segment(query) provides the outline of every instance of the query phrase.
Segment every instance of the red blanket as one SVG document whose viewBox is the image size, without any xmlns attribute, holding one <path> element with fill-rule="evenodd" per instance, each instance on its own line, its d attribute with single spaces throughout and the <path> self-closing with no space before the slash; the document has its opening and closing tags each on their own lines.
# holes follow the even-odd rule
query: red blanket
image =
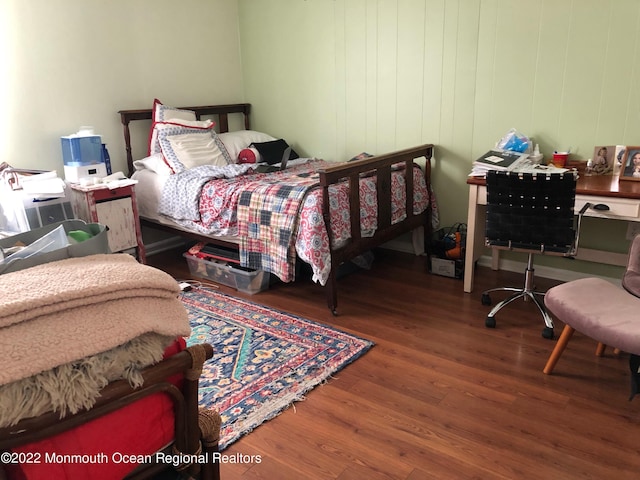
<svg viewBox="0 0 640 480">
<path fill-rule="evenodd" d="M 26 461 L 19 464 L 4 465 L 10 479 L 28 480 L 77 479 L 107 479 L 122 478 L 137 467 L 137 456 L 154 454 L 172 441 L 174 433 L 174 419 L 173 404 L 166 394 L 158 393 L 140 400 L 111 413 L 68 431 L 43 440 L 22 446 L 13 450 L 14 456 Z M 165 350 L 165 358 L 181 351 L 185 348 L 185 340 L 180 338 Z M 179 386 L 181 378 L 173 378 L 171 382 Z"/>
</svg>

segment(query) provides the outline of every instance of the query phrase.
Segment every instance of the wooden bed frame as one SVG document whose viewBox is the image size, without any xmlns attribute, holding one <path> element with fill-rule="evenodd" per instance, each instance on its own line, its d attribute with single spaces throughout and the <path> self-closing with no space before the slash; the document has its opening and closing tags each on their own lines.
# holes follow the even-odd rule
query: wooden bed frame
<svg viewBox="0 0 640 480">
<path fill-rule="evenodd" d="M 100 395 L 92 408 L 60 419 L 57 413 L 51 412 L 36 417 L 25 419 L 13 426 L 0 429 L 0 451 L 6 451 L 12 448 L 44 439 L 71 429 L 101 416 L 115 411 L 144 397 L 162 392 L 168 395 L 174 403 L 175 425 L 175 435 L 173 443 L 164 452 L 174 455 L 176 451 L 187 456 L 195 455 L 205 451 L 211 460 L 218 451 L 219 423 L 220 418 L 217 412 L 200 409 L 198 403 L 198 391 L 199 379 L 204 362 L 213 356 L 213 347 L 208 344 L 198 344 L 190 347 L 142 370 L 144 385 L 139 388 L 132 388 L 126 380 L 113 381 L 100 391 Z M 204 479 L 219 479 L 219 463 L 209 462 L 203 465 L 195 464 L 182 466 L 184 471 L 195 478 Z M 167 464 L 141 464 L 126 479 L 150 478 L 167 469 Z M 178 374 L 184 376 L 181 389 L 175 386 L 167 379 Z M 0 478 L 5 478 L 3 470 L 0 465 Z"/>
<path fill-rule="evenodd" d="M 342 247 L 331 251 L 331 272 L 326 283 L 328 308 L 337 315 L 337 295 L 336 272 L 339 265 L 398 236 L 411 231 L 421 226 L 425 227 L 425 239 L 430 238 L 431 226 L 432 201 L 425 212 L 416 216 L 413 212 L 413 175 L 406 175 L 406 193 L 407 217 L 402 221 L 391 225 L 391 165 L 401 162 L 405 164 L 406 171 L 410 171 L 414 159 L 424 157 L 426 161 L 424 172 L 428 190 L 431 198 L 431 161 L 434 147 L 433 143 L 347 163 L 339 163 L 319 171 L 320 186 L 323 190 L 323 214 L 326 225 L 329 225 L 329 200 L 328 191 L 331 184 L 346 180 L 350 185 L 350 197 L 351 239 Z M 373 237 L 362 237 L 359 224 L 360 212 L 360 202 L 357 187 L 360 175 L 366 172 L 377 176 L 378 220 L 378 228 Z M 215 117 L 220 133 L 229 131 L 229 114 L 242 114 L 244 129 L 250 129 L 249 114 L 252 106 L 248 103 L 238 104 L 186 107 L 179 108 L 194 111 L 198 119 L 211 116 Z M 130 175 L 134 170 L 129 123 L 135 120 L 150 120 L 152 116 L 152 109 L 119 111 L 124 132 L 128 168 Z M 140 223 L 172 232 L 180 236 L 237 249 L 237 244 L 195 233 L 190 233 L 142 218 Z M 331 229 L 327 228 L 331 243 Z"/>
</svg>

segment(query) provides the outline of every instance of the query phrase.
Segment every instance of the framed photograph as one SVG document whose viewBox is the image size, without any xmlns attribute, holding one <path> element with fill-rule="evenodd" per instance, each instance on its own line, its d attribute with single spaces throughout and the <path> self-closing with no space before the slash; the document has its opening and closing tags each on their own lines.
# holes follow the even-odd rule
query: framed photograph
<svg viewBox="0 0 640 480">
<path fill-rule="evenodd" d="M 621 168 L 620 173 L 620 180 L 633 180 L 640 181 L 640 146 L 626 146 Z"/>
<path fill-rule="evenodd" d="M 596 146 L 594 149 L 594 153 L 592 159 L 591 175 L 613 175 L 616 165 L 615 157 L 616 149 L 616 145 L 612 146 Z"/>
</svg>

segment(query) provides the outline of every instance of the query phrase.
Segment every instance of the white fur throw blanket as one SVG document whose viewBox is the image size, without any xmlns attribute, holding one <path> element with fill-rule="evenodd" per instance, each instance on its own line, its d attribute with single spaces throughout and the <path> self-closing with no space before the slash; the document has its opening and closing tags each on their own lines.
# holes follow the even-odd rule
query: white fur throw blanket
<svg viewBox="0 0 640 480">
<path fill-rule="evenodd" d="M 79 388 L 69 388 L 70 380 L 65 392 L 44 395 L 53 402 L 53 410 L 74 410 L 92 405 L 94 395 L 114 376 L 114 371 L 140 368 L 159 361 L 166 346 L 176 337 L 190 335 L 187 312 L 179 298 L 177 282 L 169 275 L 155 268 L 140 264 L 126 253 L 75 258 L 45 264 L 0 276 L 0 404 L 0 424 L 7 424 L 7 406 L 21 399 L 15 388 L 16 383 L 33 397 L 34 389 L 51 389 L 51 373 L 65 372 L 83 378 L 99 370 L 102 380 L 87 378 Z M 125 375 L 131 382 L 136 383 L 135 375 Z M 30 412 L 47 411 L 46 406 Z M 55 400 L 56 395 L 71 402 Z M 14 414 L 9 423 L 17 421 Z M 46 403 L 41 395 L 38 401 Z M 86 386 L 87 392 L 79 391 Z"/>
</svg>

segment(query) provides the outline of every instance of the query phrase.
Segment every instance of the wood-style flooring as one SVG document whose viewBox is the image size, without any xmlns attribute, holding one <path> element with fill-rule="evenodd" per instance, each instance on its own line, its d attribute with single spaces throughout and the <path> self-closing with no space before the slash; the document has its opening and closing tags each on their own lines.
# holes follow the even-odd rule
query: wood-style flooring
<svg viewBox="0 0 640 480">
<path fill-rule="evenodd" d="M 306 279 L 292 284 L 277 284 L 253 297 L 222 286 L 220 290 L 345 330 L 371 340 L 376 344 L 368 353 L 307 394 L 305 401 L 300 401 L 224 450 L 236 462 L 221 465 L 222 479 L 296 479 L 374 480 L 379 479 L 640 479 L 640 397 L 630 401 L 628 355 L 614 356 L 610 348 L 602 358 L 594 356 L 596 342 L 576 332 L 551 377 L 541 371 L 556 341 L 542 338 L 543 320 L 532 303 L 518 302 L 497 315 L 497 328 L 485 329 L 484 321 L 489 308 L 480 304 L 480 290 L 496 286 L 521 285 L 522 275 L 477 267 L 475 293 L 463 294 L 462 281 L 428 274 L 423 257 L 378 249 L 372 270 L 353 273 L 339 280 L 339 314 L 336 318 L 327 310 L 324 290 Z M 150 257 L 147 261 L 181 279 L 192 279 L 181 252 L 166 252 Z M 538 279 L 537 288 L 547 288 L 555 282 Z M 260 463 L 241 461 L 258 455 Z M 556 338 L 564 325 L 556 321 Z"/>
</svg>

